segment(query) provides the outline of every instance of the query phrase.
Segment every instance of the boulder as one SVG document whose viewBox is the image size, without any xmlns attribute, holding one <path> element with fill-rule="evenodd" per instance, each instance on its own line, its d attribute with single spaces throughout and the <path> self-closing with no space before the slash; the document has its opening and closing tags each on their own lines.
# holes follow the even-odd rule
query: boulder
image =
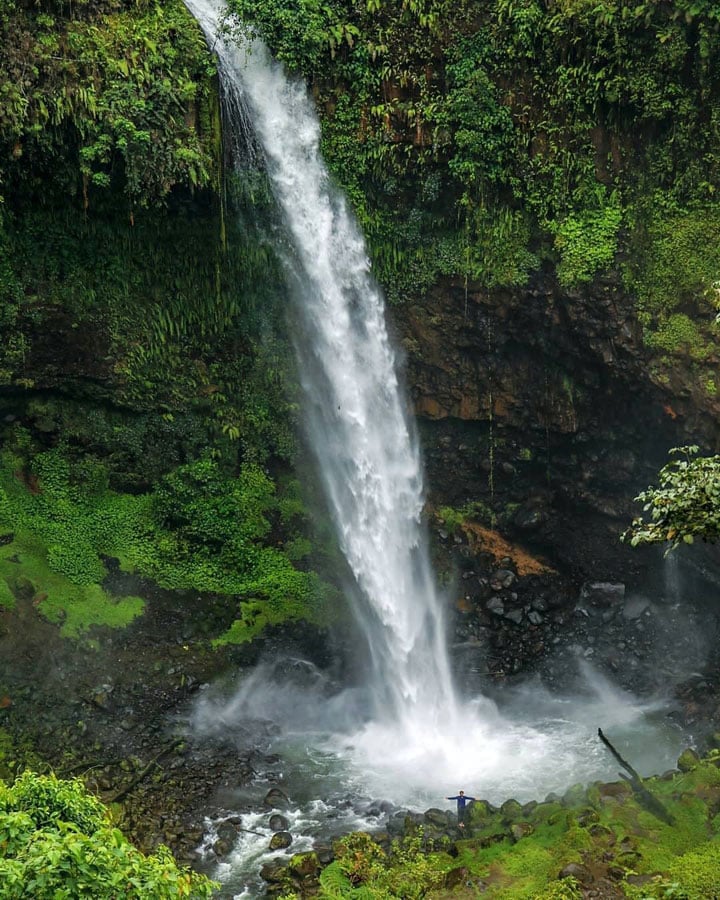
<svg viewBox="0 0 720 900">
<path fill-rule="evenodd" d="M 425 811 L 424 816 L 425 822 L 440 829 L 444 829 L 450 824 L 448 812 L 437 808 L 431 808 Z"/>
<path fill-rule="evenodd" d="M 289 805 L 289 799 L 285 793 L 278 788 L 271 788 L 266 794 L 263 800 L 263 804 L 268 807 L 276 809 L 286 809 Z"/>
<path fill-rule="evenodd" d="M 278 813 L 273 813 L 270 817 L 268 822 L 270 829 L 274 832 L 286 831 L 289 827 L 289 822 L 286 817 Z"/>
<path fill-rule="evenodd" d="M 693 749 L 689 748 L 682 752 L 677 761 L 677 768 L 682 772 L 689 772 L 697 766 L 700 760 L 698 754 Z"/>
<path fill-rule="evenodd" d="M 500 812 L 502 817 L 505 821 L 517 819 L 522 815 L 522 808 L 520 803 L 516 800 L 512 799 L 508 799 L 500 806 Z"/>
<path fill-rule="evenodd" d="M 278 831 L 272 835 L 269 845 L 269 849 L 275 851 L 273 850 L 285 849 L 292 845 L 292 835 L 287 831 Z"/>
<path fill-rule="evenodd" d="M 468 868 L 465 866 L 460 866 L 447 872 L 444 879 L 444 886 L 449 890 L 453 890 L 461 886 L 465 886 L 469 878 L 470 873 Z"/>
<path fill-rule="evenodd" d="M 316 875 L 320 868 L 320 864 L 316 852 L 309 852 L 302 854 L 298 854 L 292 857 L 288 866 L 289 870 L 295 875 L 301 878 L 306 878 L 310 876 Z"/>
<path fill-rule="evenodd" d="M 606 608 L 624 602 L 625 594 L 625 585 L 622 583 L 598 582 L 585 582 L 582 586 L 580 594 L 580 603 L 587 605 Z"/>
<path fill-rule="evenodd" d="M 529 822 L 516 822 L 511 825 L 510 830 L 514 841 L 516 842 L 529 835 L 534 832 L 534 828 Z"/>
<path fill-rule="evenodd" d="M 284 881 L 288 874 L 288 868 L 281 860 L 273 860 L 263 865 L 260 870 L 260 875 L 263 880 L 270 883 L 279 883 Z"/>
<path fill-rule="evenodd" d="M 586 884 L 592 881 L 593 879 L 591 872 L 587 867 L 579 863 L 568 863 L 560 872 L 558 876 L 561 879 L 570 877 L 574 878 L 582 884 Z"/>
</svg>

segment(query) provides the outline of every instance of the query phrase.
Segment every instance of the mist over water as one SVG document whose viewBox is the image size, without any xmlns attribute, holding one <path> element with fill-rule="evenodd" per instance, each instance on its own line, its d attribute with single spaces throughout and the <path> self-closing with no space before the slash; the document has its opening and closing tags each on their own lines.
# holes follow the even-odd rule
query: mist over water
<svg viewBox="0 0 720 900">
<path fill-rule="evenodd" d="M 294 802 L 297 830 L 310 834 L 372 825 L 369 803 L 384 799 L 396 808 L 438 806 L 459 789 L 495 802 L 536 799 L 576 782 L 614 776 L 615 766 L 596 737 L 601 725 L 644 773 L 668 768 L 678 738 L 668 733 L 653 704 L 642 706 L 586 666 L 579 665 L 575 697 L 553 697 L 536 685 L 506 696 L 500 709 L 490 698 L 459 699 L 451 679 L 442 599 L 434 583 L 421 518 L 424 500 L 420 455 L 397 375 L 396 361 L 385 324 L 383 296 L 373 279 L 364 241 L 343 197 L 334 189 L 320 154 L 320 127 L 304 85 L 289 78 L 260 43 L 225 40 L 219 35 L 225 8 L 214 0 L 186 0 L 218 58 L 225 112 L 235 137 L 252 125 L 280 211 L 290 248 L 284 255 L 298 322 L 296 345 L 304 393 L 307 431 L 343 552 L 356 583 L 351 593 L 371 664 L 362 685 L 351 689 L 329 683 L 324 675 L 300 660 L 262 666 L 228 691 L 205 697 L 196 709 L 193 726 L 197 732 L 231 738 L 244 722 L 271 723 L 263 739 L 266 750 L 282 753 L 281 781 Z M 231 872 L 257 862 L 268 844 L 247 835 L 229 864 Z M 236 801 L 250 808 L 262 799 L 262 778 Z"/>
</svg>

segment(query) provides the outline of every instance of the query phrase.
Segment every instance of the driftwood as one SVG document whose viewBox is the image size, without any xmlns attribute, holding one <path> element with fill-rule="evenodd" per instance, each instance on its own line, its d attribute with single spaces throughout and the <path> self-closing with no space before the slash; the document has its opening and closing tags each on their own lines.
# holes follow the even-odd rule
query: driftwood
<svg viewBox="0 0 720 900">
<path fill-rule="evenodd" d="M 598 736 L 618 762 L 630 775 L 620 772 L 619 776 L 629 783 L 640 805 L 657 818 L 669 825 L 674 825 L 675 821 L 673 817 L 653 794 L 645 787 L 639 774 L 618 752 L 603 733 L 602 729 L 598 728 Z"/>
<path fill-rule="evenodd" d="M 177 739 L 164 748 L 124 787 L 113 796 L 109 802 L 118 802 L 123 799 L 142 781 L 147 777 L 154 768 L 158 765 L 161 758 L 174 750 L 178 746 L 183 743 L 183 739 Z"/>
</svg>

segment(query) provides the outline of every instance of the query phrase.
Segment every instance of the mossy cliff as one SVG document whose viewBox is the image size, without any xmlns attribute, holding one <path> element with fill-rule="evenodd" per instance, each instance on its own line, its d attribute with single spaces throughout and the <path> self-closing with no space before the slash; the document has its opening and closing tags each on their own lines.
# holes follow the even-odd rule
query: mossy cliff
<svg viewBox="0 0 720 900">
<path fill-rule="evenodd" d="M 293 379 L 284 331 L 284 298 L 276 260 L 262 232 L 272 210 L 262 174 L 226 172 L 214 64 L 199 30 L 180 0 L 166 3 L 4 4 L 0 24 L 3 34 L 3 117 L 0 123 L 0 229 L 2 309 L 0 315 L 0 395 L 1 409 L 0 520 L 4 534 L 0 570 L 4 606 L 29 593 L 40 613 L 61 624 L 62 634 L 79 638 L 94 624 L 123 625 L 143 611 L 139 598 L 111 598 L 103 584 L 107 557 L 165 587 L 223 594 L 238 618 L 232 628 L 216 635 L 217 641 L 248 641 L 265 626 L 289 618 L 319 618 L 330 591 L 312 570 L 310 532 L 292 463 L 295 452 Z"/>
<path fill-rule="evenodd" d="M 630 498 L 651 478 L 669 445 L 700 441 L 708 450 L 717 447 L 717 281 L 720 265 L 716 203 L 720 174 L 720 136 L 716 115 L 720 86 L 714 58 L 720 37 L 717 9 L 710 3 L 541 2 L 537 0 L 496 0 L 488 4 L 426 0 L 332 4 L 233 0 L 232 4 L 288 65 L 311 80 L 322 117 L 326 159 L 359 213 L 378 275 L 386 286 L 408 361 L 408 381 L 420 418 L 429 462 L 431 494 L 438 504 L 460 507 L 479 500 L 499 519 L 529 498 L 548 525 L 535 543 L 557 562 L 604 574 L 634 565 L 613 539 L 631 513 Z"/>
</svg>

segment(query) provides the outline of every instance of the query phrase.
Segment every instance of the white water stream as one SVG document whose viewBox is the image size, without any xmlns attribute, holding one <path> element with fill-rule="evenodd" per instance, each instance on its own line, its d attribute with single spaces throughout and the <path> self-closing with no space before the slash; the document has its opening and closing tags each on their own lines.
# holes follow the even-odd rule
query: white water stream
<svg viewBox="0 0 720 900">
<path fill-rule="evenodd" d="M 216 0 L 185 0 L 217 55 L 226 115 L 237 120 L 248 112 L 293 251 L 287 254 L 288 274 L 302 323 L 297 340 L 308 430 L 341 545 L 356 582 L 357 616 L 368 644 L 371 662 L 362 696 L 307 691 L 287 680 L 272 688 L 272 678 L 248 679 L 233 699 L 206 703 L 201 708 L 195 726 L 210 731 L 253 717 L 281 720 L 286 732 L 279 742 L 291 773 L 295 828 L 308 834 L 321 831 L 329 810 L 349 827 L 363 823 L 362 810 L 327 801 L 330 796 L 385 798 L 396 805 L 439 806 L 460 788 L 498 802 L 511 795 L 526 800 L 612 771 L 594 734 L 597 726 L 635 731 L 646 714 L 631 698 L 597 681 L 582 702 L 571 703 L 537 694 L 518 703 L 510 719 L 482 697 L 468 703 L 457 698 L 450 672 L 443 609 L 429 563 L 421 517 L 424 500 L 420 458 L 397 375 L 395 360 L 385 323 L 383 296 L 373 279 L 363 239 L 343 197 L 333 188 L 319 151 L 320 127 L 304 85 L 289 78 L 261 44 L 238 42 L 218 36 L 225 7 Z M 267 839 L 246 835 L 223 871 L 229 885 L 266 853 Z M 661 753 L 657 753 L 644 768 L 664 768 Z M 250 821 L 251 830 L 261 828 L 261 814 Z M 261 789 L 242 801 L 258 803 Z M 250 887 L 241 896 L 257 896 Z"/>
<path fill-rule="evenodd" d="M 455 733 L 460 719 L 450 676 L 443 611 L 430 568 L 420 517 L 424 504 L 421 464 L 398 382 L 394 355 L 385 325 L 383 296 L 372 277 L 364 241 L 343 197 L 333 188 L 319 150 L 320 126 L 304 85 L 289 78 L 261 44 L 215 40 L 223 8 L 213 0 L 187 0 L 187 5 L 199 21 L 217 55 L 226 95 L 246 98 L 257 137 L 265 153 L 269 177 L 294 248 L 293 284 L 299 300 L 303 332 L 297 341 L 308 429 L 343 551 L 362 595 L 358 608 L 372 656 L 371 691 L 377 699 L 376 717 L 394 723 L 415 745 L 419 720 L 424 741 L 431 731 Z M 234 101 L 231 114 L 242 105 Z"/>
</svg>

